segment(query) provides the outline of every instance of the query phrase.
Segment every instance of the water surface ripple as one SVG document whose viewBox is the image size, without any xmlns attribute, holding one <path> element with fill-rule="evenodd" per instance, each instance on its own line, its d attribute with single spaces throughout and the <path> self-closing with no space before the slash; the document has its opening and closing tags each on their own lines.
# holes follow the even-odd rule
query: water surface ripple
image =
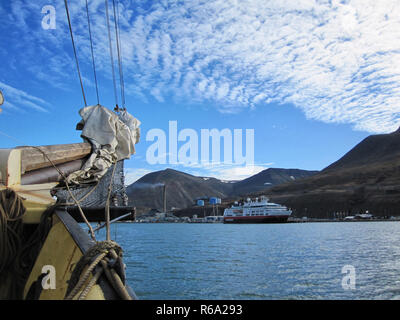
<svg viewBox="0 0 400 320">
<path fill-rule="evenodd" d="M 112 235 L 124 249 L 124 261 L 127 266 L 127 280 L 140 299 L 396 299 L 400 299 L 400 222 L 351 222 L 349 223 L 302 223 L 227 225 L 221 224 L 143 224 L 121 223 L 112 225 Z M 356 276 L 356 288 L 352 290 L 344 290 L 342 286 L 342 268 L 345 264 L 355 266 Z M 104 231 L 100 232 L 99 238 L 104 237 Z"/>
</svg>

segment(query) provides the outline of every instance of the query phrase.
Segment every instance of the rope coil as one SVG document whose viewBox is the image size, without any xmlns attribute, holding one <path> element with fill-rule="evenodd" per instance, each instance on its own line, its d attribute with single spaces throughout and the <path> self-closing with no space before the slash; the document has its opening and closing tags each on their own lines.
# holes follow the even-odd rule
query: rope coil
<svg viewBox="0 0 400 320">
<path fill-rule="evenodd" d="M 113 287 L 120 297 L 125 300 L 132 300 L 132 298 L 128 292 L 124 284 L 125 278 L 122 260 L 122 248 L 114 241 L 107 240 L 105 241 L 98 242 L 85 253 L 78 262 L 71 276 L 64 300 L 73 300 L 76 296 L 78 300 L 84 300 L 91 289 L 97 282 L 103 271 Z M 92 274 L 92 278 L 88 281 L 88 280 Z M 80 291 L 81 293 L 77 296 Z"/>
</svg>

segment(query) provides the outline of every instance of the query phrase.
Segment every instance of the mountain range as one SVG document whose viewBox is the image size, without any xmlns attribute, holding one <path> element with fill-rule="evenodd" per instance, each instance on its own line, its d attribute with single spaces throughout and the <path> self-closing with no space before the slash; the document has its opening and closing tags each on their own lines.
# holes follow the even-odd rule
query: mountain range
<svg viewBox="0 0 400 320">
<path fill-rule="evenodd" d="M 163 208 L 163 187 L 166 186 L 167 202 L 167 208 L 185 208 L 193 205 L 196 198 L 202 198 L 217 197 L 222 199 L 243 196 L 252 193 L 267 189 L 280 184 L 311 176 L 319 171 L 310 171 L 295 169 L 288 169 L 270 168 L 241 181 L 224 181 L 211 177 L 201 177 L 195 176 L 176 170 L 170 169 L 149 173 L 127 187 L 127 193 L 129 198 L 130 204 L 140 208 L 156 208 L 160 210 Z"/>
</svg>

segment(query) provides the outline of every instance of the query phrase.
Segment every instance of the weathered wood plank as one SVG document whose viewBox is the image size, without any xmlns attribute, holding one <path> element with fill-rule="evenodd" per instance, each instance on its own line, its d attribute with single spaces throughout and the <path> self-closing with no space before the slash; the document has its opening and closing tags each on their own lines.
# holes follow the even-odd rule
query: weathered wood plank
<svg viewBox="0 0 400 320">
<path fill-rule="evenodd" d="M 83 158 L 91 153 L 91 147 L 90 143 L 76 143 L 72 144 L 66 144 L 43 146 L 38 147 L 56 164 L 60 164 Z M 35 148 L 27 146 L 22 147 L 16 147 L 21 150 L 21 174 L 34 170 L 48 167 L 52 166 L 46 157 L 40 151 Z"/>
</svg>

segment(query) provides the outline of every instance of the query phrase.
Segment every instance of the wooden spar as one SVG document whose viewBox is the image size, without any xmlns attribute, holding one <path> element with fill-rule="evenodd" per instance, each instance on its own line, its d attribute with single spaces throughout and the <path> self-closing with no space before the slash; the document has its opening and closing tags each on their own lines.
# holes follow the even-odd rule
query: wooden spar
<svg viewBox="0 0 400 320">
<path fill-rule="evenodd" d="M 43 146 L 39 147 L 51 160 L 54 164 L 60 164 L 68 162 L 75 160 L 81 159 L 87 156 L 91 153 L 91 143 L 76 143 L 74 144 L 66 144 Z M 19 147 L 15 148 L 21 150 L 21 174 L 31 171 L 52 166 L 48 159 L 40 151 L 35 148 L 27 146 Z"/>
<path fill-rule="evenodd" d="M 62 177 L 56 169 L 53 166 L 39 169 L 28 172 L 21 176 L 21 185 L 39 184 L 43 183 L 58 182 L 62 180 Z M 86 158 L 75 160 L 66 163 L 58 164 L 57 167 L 66 177 L 71 173 L 81 169 L 82 165 L 86 162 Z"/>
</svg>

